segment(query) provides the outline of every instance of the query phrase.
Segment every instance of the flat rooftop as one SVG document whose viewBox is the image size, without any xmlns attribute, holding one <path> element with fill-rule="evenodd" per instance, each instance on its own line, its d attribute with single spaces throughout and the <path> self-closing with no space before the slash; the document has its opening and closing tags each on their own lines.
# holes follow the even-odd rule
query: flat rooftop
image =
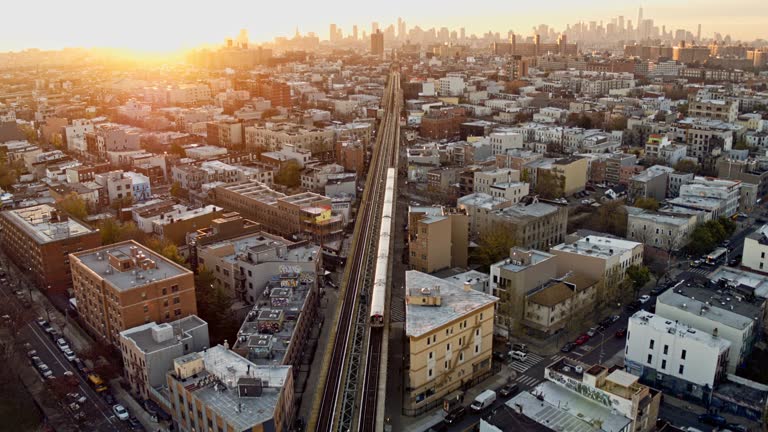
<svg viewBox="0 0 768 432">
<path fill-rule="evenodd" d="M 472 312 L 496 302 L 498 298 L 472 289 L 465 291 L 464 286 L 417 271 L 411 270 L 406 272 L 406 293 L 419 292 L 423 289 L 433 290 L 438 287 L 441 298 L 441 306 L 425 306 L 406 303 L 406 335 L 412 337 L 420 337 L 438 328 L 462 317 Z"/>
<path fill-rule="evenodd" d="M 523 219 L 543 217 L 557 212 L 558 207 L 548 204 L 540 202 L 535 202 L 531 204 L 518 203 L 509 207 L 497 211 L 497 214 L 504 217 L 512 219 Z"/>
<path fill-rule="evenodd" d="M 510 256 L 502 261 L 499 262 L 493 265 L 498 266 L 506 271 L 513 272 L 519 272 L 553 257 L 555 255 L 534 249 L 528 249 L 528 250 L 517 247 L 513 247 L 510 251 Z"/>
<path fill-rule="evenodd" d="M 525 415 L 541 424 L 558 431 L 579 432 L 593 432 L 597 429 L 592 425 L 598 421 L 602 424 L 599 430 L 607 432 L 618 432 L 628 429 L 632 421 L 624 416 L 613 413 L 611 409 L 551 382 L 545 381 L 537 386 L 529 392 L 522 392 L 507 402 L 505 406 L 513 410 L 521 410 Z"/>
<path fill-rule="evenodd" d="M 696 286 L 688 287 L 681 284 L 677 289 L 669 289 L 657 297 L 657 304 L 663 304 L 691 314 L 701 316 L 729 327 L 740 330 L 744 330 L 751 326 L 754 318 L 761 315 L 760 306 L 744 301 L 739 301 L 731 292 L 720 290 L 715 290 Z"/>
<path fill-rule="evenodd" d="M 630 323 L 636 326 L 649 326 L 660 333 L 665 333 L 674 334 L 678 337 L 696 341 L 701 344 L 716 348 L 721 352 L 729 348 L 731 343 L 722 337 L 715 337 L 711 334 L 657 315 L 643 310 L 637 312 L 629 318 Z"/>
<path fill-rule="evenodd" d="M 124 291 L 140 287 L 146 284 L 193 273 L 191 271 L 173 262 L 135 241 L 127 241 L 73 254 L 76 259 L 119 291 Z M 133 246 L 147 258 L 155 263 L 156 268 L 141 270 L 134 262 L 131 268 L 125 271 L 119 271 L 110 264 L 110 254 L 120 260 L 132 260 L 132 250 Z"/>
<path fill-rule="evenodd" d="M 5 211 L 3 214 L 7 219 L 26 233 L 39 244 L 43 244 L 89 234 L 95 231 L 72 219 L 48 204 L 42 204 L 35 206 Z"/>
<path fill-rule="evenodd" d="M 666 214 L 652 212 L 634 207 L 628 208 L 629 216 L 632 218 L 645 220 L 657 224 L 672 225 L 680 227 L 687 225 L 690 221 L 690 216 L 677 216 Z"/>
<path fill-rule="evenodd" d="M 179 381 L 199 400 L 235 427 L 235 430 L 246 430 L 272 419 L 279 400 L 281 391 L 291 371 L 291 366 L 259 366 L 220 345 L 201 352 L 188 354 L 175 360 L 176 363 L 185 363 L 202 358 L 204 365 L 204 371 L 185 379 L 176 378 L 174 371 L 170 373 L 175 380 Z M 262 387 L 261 395 L 256 397 L 239 396 L 237 382 L 243 378 L 260 379 Z"/>
<path fill-rule="evenodd" d="M 172 322 L 159 324 L 152 322 L 126 330 L 121 332 L 121 336 L 131 340 L 145 353 L 149 353 L 157 351 L 180 344 L 189 331 L 202 326 L 207 325 L 207 323 L 195 315 L 191 315 Z M 157 338 L 153 329 L 167 330 L 171 337 L 165 338 L 163 337 Z M 178 337 L 183 339 L 176 339 Z"/>
<path fill-rule="evenodd" d="M 716 270 L 709 274 L 709 280 L 716 283 L 722 281 L 737 288 L 748 288 L 748 290 L 754 291 L 754 295 L 764 299 L 768 298 L 768 276 L 761 275 L 750 271 L 725 266 L 721 266 Z"/>
<path fill-rule="evenodd" d="M 495 209 L 502 205 L 506 204 L 508 201 L 501 198 L 496 198 L 488 194 L 480 193 L 474 193 L 458 198 L 457 205 L 462 205 L 483 208 L 491 210 Z"/>
<path fill-rule="evenodd" d="M 606 258 L 622 254 L 642 244 L 637 242 L 617 238 L 589 235 L 572 243 L 563 243 L 552 247 L 551 250 L 556 251 L 560 251 L 584 255 L 594 256 Z"/>
</svg>

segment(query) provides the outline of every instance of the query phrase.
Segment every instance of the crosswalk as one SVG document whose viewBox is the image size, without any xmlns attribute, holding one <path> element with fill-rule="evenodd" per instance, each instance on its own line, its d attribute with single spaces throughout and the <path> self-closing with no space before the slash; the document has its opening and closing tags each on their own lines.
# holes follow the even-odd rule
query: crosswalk
<svg viewBox="0 0 768 432">
<path fill-rule="evenodd" d="M 710 273 L 711 269 L 703 267 L 700 267 L 696 268 L 692 268 L 688 270 L 689 272 L 698 274 L 704 276 L 708 275 Z"/>
<path fill-rule="evenodd" d="M 517 381 L 520 385 L 532 388 L 536 386 L 543 381 L 543 379 L 525 375 L 520 375 L 515 379 L 516 383 Z"/>
<path fill-rule="evenodd" d="M 536 354 L 528 353 L 525 361 L 521 361 L 517 360 L 510 360 L 509 367 L 518 372 L 522 373 L 526 371 L 533 366 L 537 364 L 544 359 L 544 358 Z"/>
</svg>

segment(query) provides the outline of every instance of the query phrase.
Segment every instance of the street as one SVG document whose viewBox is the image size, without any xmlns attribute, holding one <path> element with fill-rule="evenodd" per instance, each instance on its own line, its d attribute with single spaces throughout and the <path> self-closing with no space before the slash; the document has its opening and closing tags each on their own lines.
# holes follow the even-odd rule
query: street
<svg viewBox="0 0 768 432">
<path fill-rule="evenodd" d="M 20 345 L 26 347 L 26 350 L 35 350 L 38 356 L 50 369 L 55 377 L 62 377 L 67 372 L 71 373 L 78 381 L 77 392 L 86 397 L 87 401 L 79 406 L 85 415 L 84 421 L 79 424 L 72 418 L 72 424 L 73 430 L 119 431 L 128 431 L 128 427 L 114 416 L 112 409 L 100 395 L 96 393 L 86 380 L 71 364 L 49 336 L 33 319 L 21 328 L 18 341 Z M 6 260 L 2 260 L 2 267 L 7 270 L 6 282 L 0 285 L 0 295 L 3 301 L 14 303 L 21 307 L 21 302 L 13 293 L 14 289 L 25 287 L 27 282 L 18 275 L 22 273 L 13 270 L 13 265 Z M 34 290 L 24 289 L 23 291 L 32 297 L 32 309 L 40 316 L 47 317 L 49 314 L 41 304 L 42 295 Z M 42 382 L 46 381 L 37 371 L 28 360 L 25 352 L 26 367 L 34 371 Z M 45 391 L 36 396 L 44 398 L 51 397 L 51 392 Z M 62 328 L 53 322 L 50 324 L 62 334 Z M 62 406 L 61 411 L 65 411 Z"/>
</svg>

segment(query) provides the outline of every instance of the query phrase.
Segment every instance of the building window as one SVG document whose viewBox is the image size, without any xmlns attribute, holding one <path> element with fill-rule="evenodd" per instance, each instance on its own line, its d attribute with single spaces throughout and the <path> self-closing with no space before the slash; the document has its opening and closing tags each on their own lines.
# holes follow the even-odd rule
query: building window
<svg viewBox="0 0 768 432">
<path fill-rule="evenodd" d="M 433 352 L 430 351 L 428 354 L 428 359 L 431 359 L 429 360 L 433 359 Z"/>
<path fill-rule="evenodd" d="M 666 355 L 668 354 L 668 345 L 665 344 L 663 350 L 663 354 Z"/>
<path fill-rule="evenodd" d="M 450 351 L 451 345 L 450 347 L 450 343 L 449 342 L 446 346 L 446 351 Z"/>
<path fill-rule="evenodd" d="M 172 285 L 171 288 L 171 292 L 175 292 L 174 293 L 179 291 L 179 289 L 178 285 Z"/>
<path fill-rule="evenodd" d="M 180 298 L 178 297 L 174 297 L 173 299 L 173 303 L 175 304 L 179 304 L 180 302 Z"/>
<path fill-rule="evenodd" d="M 180 316 L 182 313 L 181 309 L 175 309 L 174 311 L 174 315 L 176 316 Z"/>
<path fill-rule="evenodd" d="M 666 360 L 663 359 L 661 365 L 661 369 L 666 369 Z"/>
<path fill-rule="evenodd" d="M 652 359 L 654 357 L 650 354 L 648 354 L 647 361 L 647 363 L 651 364 L 652 363 Z"/>
<path fill-rule="evenodd" d="M 686 359 L 686 353 L 687 353 L 685 349 L 683 349 L 681 353 L 681 359 L 684 360 Z"/>
<path fill-rule="evenodd" d="M 653 349 L 654 348 L 654 344 L 655 342 L 652 338 L 649 343 L 649 349 Z"/>
<path fill-rule="evenodd" d="M 679 374 L 681 374 L 681 376 L 684 372 L 684 365 L 679 365 L 679 369 L 678 370 Z"/>
<path fill-rule="evenodd" d="M 433 373 L 432 369 L 428 369 L 428 376 L 430 379 L 433 375 Z"/>
</svg>

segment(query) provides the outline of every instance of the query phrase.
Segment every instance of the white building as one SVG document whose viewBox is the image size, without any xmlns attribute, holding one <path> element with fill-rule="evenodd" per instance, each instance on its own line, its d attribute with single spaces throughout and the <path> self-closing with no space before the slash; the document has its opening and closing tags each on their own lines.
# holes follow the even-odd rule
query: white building
<svg viewBox="0 0 768 432">
<path fill-rule="evenodd" d="M 627 231 L 627 238 L 667 251 L 676 251 L 688 244 L 690 235 L 697 225 L 697 216 L 690 214 L 668 214 L 661 212 L 654 212 L 632 207 L 627 207 L 628 214 Z"/>
<path fill-rule="evenodd" d="M 440 78 L 438 82 L 439 92 L 440 96 L 461 96 L 466 88 L 466 85 L 462 77 L 452 76 L 445 76 L 447 77 Z"/>
<path fill-rule="evenodd" d="M 530 184 L 523 182 L 504 182 L 493 184 L 490 188 L 490 195 L 496 198 L 500 198 L 513 203 L 518 203 L 521 199 L 529 194 L 530 190 Z"/>
<path fill-rule="evenodd" d="M 711 334 L 715 334 L 731 343 L 727 369 L 729 373 L 735 374 L 737 367 L 743 363 L 752 350 L 758 331 L 759 320 L 754 319 L 762 314 L 761 308 L 756 304 L 740 301 L 733 297 L 720 295 L 716 291 L 705 288 L 681 286 L 677 292 L 671 288 L 658 297 L 656 303 L 656 315 L 674 321 Z"/>
<path fill-rule="evenodd" d="M 740 191 L 741 181 L 736 181 L 714 178 L 697 176 L 689 183 L 680 187 L 680 198 L 694 198 L 698 199 L 702 198 L 720 200 L 721 204 L 722 213 L 712 216 L 719 217 L 730 217 L 737 213 L 740 201 Z"/>
<path fill-rule="evenodd" d="M 72 125 L 66 126 L 65 129 L 65 137 L 67 148 L 71 151 L 79 153 L 83 153 L 87 152 L 87 146 L 85 138 L 85 133 L 93 133 L 94 129 L 93 123 L 87 119 L 77 119 L 72 121 Z"/>
<path fill-rule="evenodd" d="M 515 132 L 494 132 L 490 134 L 489 138 L 491 145 L 491 151 L 493 156 L 500 154 L 505 154 L 507 150 L 516 149 L 522 149 L 524 144 L 523 135 Z"/>
<path fill-rule="evenodd" d="M 474 193 L 483 193 L 491 195 L 491 187 L 498 183 L 503 183 L 520 182 L 520 171 L 507 168 L 503 169 L 497 169 L 489 171 L 476 171 L 474 174 Z"/>
<path fill-rule="evenodd" d="M 768 271 L 768 225 L 764 225 L 747 236 L 744 241 L 743 251 L 742 266 L 752 270 L 764 273 Z"/>
<path fill-rule="evenodd" d="M 647 384 L 657 388 L 675 393 L 684 393 L 700 399 L 707 399 L 710 391 L 714 388 L 715 384 L 725 378 L 731 343 L 725 339 L 645 311 L 639 311 L 629 318 L 625 352 L 625 366 L 630 373 L 640 376 Z"/>
</svg>

